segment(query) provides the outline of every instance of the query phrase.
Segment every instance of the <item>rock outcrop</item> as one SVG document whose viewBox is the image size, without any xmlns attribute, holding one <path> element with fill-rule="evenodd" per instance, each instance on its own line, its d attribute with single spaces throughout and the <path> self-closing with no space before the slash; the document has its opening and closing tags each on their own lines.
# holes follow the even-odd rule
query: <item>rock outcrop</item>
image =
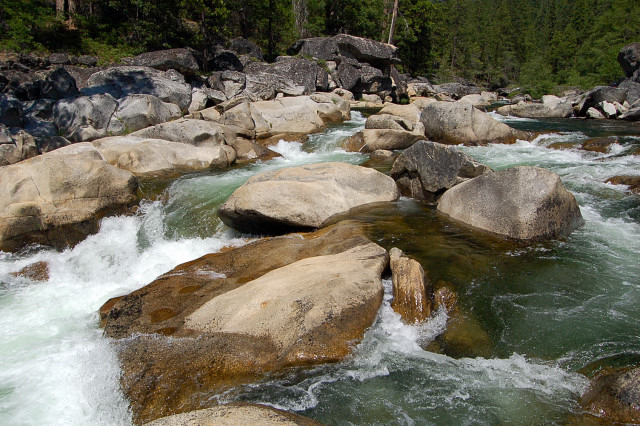
<svg viewBox="0 0 640 426">
<path fill-rule="evenodd" d="M 395 182 L 389 177 L 375 170 L 343 163 L 322 163 L 265 172 L 254 176 L 234 192 L 220 208 L 218 213 L 225 224 L 242 231 L 264 234 L 282 233 L 290 230 L 319 228 L 325 226 L 331 218 L 357 207 L 373 203 L 396 201 L 399 195 Z"/>
<path fill-rule="evenodd" d="M 490 171 L 487 167 L 477 162 L 454 147 L 422 140 L 416 143 L 402 153 L 394 163 L 391 172 L 391 176 L 396 182 L 402 195 L 430 202 L 435 201 L 445 191 L 460 183 Z"/>
<path fill-rule="evenodd" d="M 291 235 L 260 240 L 242 247 L 211 254 L 179 266 L 113 304 L 106 314 L 105 335 L 121 340 L 122 388 L 130 399 L 135 422 L 144 422 L 168 415 L 211 406 L 211 396 L 238 384 L 257 380 L 266 373 L 293 366 L 301 366 L 340 360 L 350 352 L 354 341 L 361 339 L 366 329 L 373 323 L 382 300 L 381 275 L 387 264 L 388 256 L 385 250 L 369 241 L 357 225 L 344 222 L 313 234 Z"/>
<path fill-rule="evenodd" d="M 566 236 L 585 223 L 574 195 L 566 190 L 557 174 L 538 167 L 522 166 L 485 174 L 455 186 L 444 193 L 438 203 L 438 211 L 456 221 L 473 228 L 506 237 L 524 241 L 552 239 Z"/>
<path fill-rule="evenodd" d="M 490 143 L 513 143 L 518 139 L 529 140 L 533 138 L 532 134 L 514 129 L 503 123 L 498 122 L 487 114 L 478 110 L 468 103 L 462 102 L 441 102 L 431 103 L 424 108 L 420 119 L 424 127 L 426 137 L 437 142 L 448 144 L 483 145 Z"/>
<path fill-rule="evenodd" d="M 131 173 L 117 168 L 105 162 L 98 152 L 94 150 L 67 155 L 56 151 L 12 165 L 0 168 L 0 250 L 14 250 L 31 243 L 35 243 L 63 247 L 74 244 L 98 229 L 98 220 L 105 214 L 121 211 L 136 201 L 137 180 Z"/>
<path fill-rule="evenodd" d="M 640 43 L 631 43 L 631 44 L 624 46 L 620 51 L 617 58 L 618 61 L 625 72 L 626 76 L 632 80 L 640 83 Z"/>
</svg>

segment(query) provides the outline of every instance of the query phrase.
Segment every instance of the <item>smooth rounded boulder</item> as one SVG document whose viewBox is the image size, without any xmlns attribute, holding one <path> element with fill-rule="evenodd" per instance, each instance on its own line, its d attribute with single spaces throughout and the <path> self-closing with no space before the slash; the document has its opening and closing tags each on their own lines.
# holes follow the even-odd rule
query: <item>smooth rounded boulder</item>
<svg viewBox="0 0 640 426">
<path fill-rule="evenodd" d="M 580 209 L 573 195 L 565 188 L 557 174 L 538 167 L 523 166 L 485 174 L 455 186 L 444 193 L 438 203 L 437 210 L 450 218 L 467 226 L 501 236 L 523 241 L 552 239 L 566 236 L 584 224 Z"/>
<path fill-rule="evenodd" d="M 396 201 L 400 195 L 393 179 L 375 170 L 343 163 L 329 162 L 265 172 L 254 176 L 234 192 L 220 208 L 218 214 L 225 224 L 242 231 L 263 234 L 276 234 L 291 230 L 320 228 L 326 225 L 333 216 L 345 213 L 356 207 L 374 203 Z"/>
<path fill-rule="evenodd" d="M 581 405 L 588 410 L 598 414 L 605 422 L 613 424 L 636 424 L 640 422 L 640 367 L 619 369 L 615 371 L 607 371 L 595 378 L 581 399 Z"/>
<path fill-rule="evenodd" d="M 104 215 L 121 211 L 136 201 L 137 180 L 131 173 L 108 164 L 94 148 L 82 152 L 78 152 L 68 155 L 54 151 L 16 164 L 0 168 L 0 250 L 15 250 L 32 243 L 64 247 L 75 244 L 90 234 L 98 231 L 98 221 Z"/>
<path fill-rule="evenodd" d="M 514 129 L 503 123 L 497 121 L 487 114 L 477 109 L 467 102 L 448 102 L 440 101 L 431 103 L 424 108 L 420 119 L 424 126 L 426 137 L 434 141 L 446 144 L 483 145 L 490 143 L 514 143 L 517 139 L 528 140 L 533 139 L 533 134 Z"/>
</svg>

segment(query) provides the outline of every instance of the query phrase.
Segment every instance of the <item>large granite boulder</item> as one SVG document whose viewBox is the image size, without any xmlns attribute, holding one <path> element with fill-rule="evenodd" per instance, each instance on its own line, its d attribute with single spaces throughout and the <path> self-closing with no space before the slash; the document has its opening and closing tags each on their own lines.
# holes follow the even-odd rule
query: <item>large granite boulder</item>
<svg viewBox="0 0 640 426">
<path fill-rule="evenodd" d="M 137 66 L 117 66 L 93 73 L 87 82 L 87 87 L 81 90 L 85 95 L 110 94 L 117 99 L 133 94 L 146 94 L 153 95 L 165 102 L 176 104 L 180 107 L 181 111 L 186 112 L 191 102 L 191 86 L 185 82 L 184 77 L 175 70 L 161 71 L 149 67 Z"/>
<path fill-rule="evenodd" d="M 255 404 L 243 403 L 232 403 L 210 408 L 183 413 L 161 418 L 145 424 L 144 426 L 224 426 L 249 425 L 280 426 L 321 426 L 321 424 L 311 419 L 268 406 Z"/>
<path fill-rule="evenodd" d="M 627 79 L 619 84 L 618 88 L 626 92 L 626 96 L 625 99 L 631 107 L 640 99 L 640 82 L 635 82 L 631 79 Z"/>
<path fill-rule="evenodd" d="M 444 193 L 438 203 L 437 210 L 455 221 L 473 228 L 502 236 L 519 240 L 542 240 L 564 237 L 584 224 L 579 207 L 573 195 L 565 188 L 557 174 L 538 167 L 523 166 L 485 174 L 455 186 Z"/>
<path fill-rule="evenodd" d="M 47 75 L 42 84 L 39 97 L 43 98 L 56 100 L 76 96 L 79 94 L 75 78 L 64 68 L 60 67 Z"/>
<path fill-rule="evenodd" d="M 349 152 L 354 152 L 371 153 L 377 150 L 395 150 L 406 149 L 418 141 L 424 139 L 424 134 L 419 132 L 414 132 L 396 129 L 365 129 L 358 132 L 352 136 L 344 140 L 342 145 L 345 150 Z"/>
<path fill-rule="evenodd" d="M 320 228 L 326 225 L 334 216 L 345 213 L 356 207 L 374 203 L 396 201 L 400 195 L 393 179 L 375 170 L 343 163 L 322 163 L 265 172 L 254 176 L 234 192 L 220 208 L 218 214 L 227 225 L 240 230 L 262 234 L 282 233 L 288 230 Z"/>
<path fill-rule="evenodd" d="M 476 86 L 466 83 L 451 82 L 432 86 L 434 94 L 442 94 L 450 97 L 457 100 L 469 95 L 480 94 L 482 93 L 482 90 Z"/>
<path fill-rule="evenodd" d="M 189 48 L 176 48 L 158 51 L 146 52 L 136 56 L 129 61 L 129 65 L 148 67 L 164 71 L 173 69 L 184 75 L 195 75 L 200 69 L 193 53 Z"/>
<path fill-rule="evenodd" d="M 141 138 L 129 135 L 110 137 L 93 141 L 92 145 L 97 149 L 107 162 L 121 169 L 126 170 L 141 178 L 164 178 L 186 173 L 219 168 L 226 168 L 234 162 L 236 157 L 235 149 L 227 145 L 207 146 L 194 146 L 189 144 L 156 139 Z M 65 150 L 75 149 L 75 146 L 60 149 Z"/>
<path fill-rule="evenodd" d="M 514 129 L 503 123 L 498 122 L 487 114 L 477 109 L 467 102 L 447 102 L 441 101 L 431 103 L 424 108 L 420 120 L 424 126 L 425 136 L 430 139 L 445 144 L 484 145 L 490 143 L 513 143 L 518 139 L 530 140 L 533 136 L 529 133 Z"/>
<path fill-rule="evenodd" d="M 502 106 L 495 111 L 503 116 L 513 116 L 527 118 L 567 118 L 573 116 L 573 107 L 570 99 L 566 98 L 559 98 L 553 95 L 544 95 L 540 103 L 528 102 L 522 101 L 516 104 Z"/>
<path fill-rule="evenodd" d="M 118 106 L 118 102 L 109 94 L 98 94 L 96 95 L 61 100 L 54 105 L 53 112 L 53 120 L 62 135 L 73 142 L 78 142 L 91 140 L 107 136 L 107 130 L 113 114 Z"/>
<path fill-rule="evenodd" d="M 420 117 L 421 113 L 424 108 L 420 105 L 415 103 L 405 105 L 393 104 L 393 103 L 384 106 L 376 115 L 390 115 L 400 117 L 408 122 L 412 123 L 414 127 L 420 122 Z"/>
<path fill-rule="evenodd" d="M 116 109 L 110 119 L 107 129 L 107 134 L 112 135 L 118 135 L 127 134 L 151 126 L 173 120 L 182 116 L 180 108 L 175 104 L 163 102 L 158 98 L 152 95 L 136 94 L 138 95 L 130 95 L 120 100 Z"/>
<path fill-rule="evenodd" d="M 22 127 L 23 111 L 23 105 L 21 101 L 11 93 L 0 94 L 0 123 L 8 127 Z"/>
<path fill-rule="evenodd" d="M 16 164 L 0 168 L 0 250 L 15 250 L 32 243 L 62 247 L 77 243 L 89 234 L 97 231 L 99 218 L 107 214 L 121 211 L 136 201 L 137 180 L 130 172 L 119 169 L 107 163 L 97 151 L 93 149 L 68 155 L 63 152 L 55 151 L 26 160 Z"/>
<path fill-rule="evenodd" d="M 600 419 L 607 423 L 618 424 L 636 424 L 640 422 L 640 368 L 629 368 L 606 373 L 600 375 L 593 380 L 589 388 L 581 398 L 581 404 L 587 409 L 597 414 Z"/>
<path fill-rule="evenodd" d="M 640 76 L 639 72 L 640 68 L 640 43 L 631 43 L 631 44 L 624 46 L 620 51 L 617 58 L 627 77 L 632 79 L 632 80 L 640 83 Z"/>
<path fill-rule="evenodd" d="M 374 321 L 382 299 L 381 275 L 387 264 L 388 257 L 385 250 L 369 241 L 355 224 L 342 223 L 312 234 L 294 235 L 263 239 L 239 248 L 220 251 L 178 266 L 146 286 L 122 298 L 107 302 L 101 311 L 106 336 L 121 340 L 119 354 L 123 371 L 122 388 L 130 401 L 135 423 L 140 423 L 168 415 L 216 405 L 211 397 L 231 387 L 260 379 L 267 373 L 291 367 L 337 361 L 345 357 Z"/>
<path fill-rule="evenodd" d="M 456 148 L 439 143 L 421 140 L 416 143 L 402 153 L 393 164 L 391 175 L 396 182 L 402 195 L 430 202 L 435 201 L 442 193 L 460 183 L 490 171 L 489 168 L 477 162 Z"/>
<path fill-rule="evenodd" d="M 229 144 L 235 139 L 235 134 L 232 130 L 225 126 L 215 122 L 202 120 L 184 118 L 173 121 L 163 123 L 134 132 L 131 136 L 144 138 L 159 139 L 202 147 L 207 146 L 215 146 Z"/>
</svg>

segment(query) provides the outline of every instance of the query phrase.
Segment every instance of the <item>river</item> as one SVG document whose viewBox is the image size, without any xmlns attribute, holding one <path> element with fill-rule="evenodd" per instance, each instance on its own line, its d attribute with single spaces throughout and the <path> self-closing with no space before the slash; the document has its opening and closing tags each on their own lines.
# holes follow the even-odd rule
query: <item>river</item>
<svg viewBox="0 0 640 426">
<path fill-rule="evenodd" d="M 450 318 L 438 311 L 424 326 L 406 326 L 389 307 L 390 281 L 385 281 L 387 296 L 376 322 L 350 357 L 341 363 L 301 370 L 210 397 L 220 402 L 247 401 L 264 403 L 297 412 L 328 424 L 561 424 L 583 416 L 577 400 L 588 384 L 587 377 L 605 366 L 640 364 L 640 200 L 623 186 L 603 183 L 613 175 L 640 175 L 640 156 L 629 154 L 640 146 L 640 126 L 608 121 L 512 119 L 493 116 L 523 130 L 549 131 L 532 142 L 462 148 L 466 153 L 497 170 L 515 165 L 537 165 L 557 172 L 578 201 L 587 224 L 564 240 L 524 245 L 476 234 L 440 219 L 431 208 L 405 198 L 394 204 L 360 211 L 350 218 L 366 223 L 370 237 L 386 248 L 397 246 L 422 263 L 435 285 L 447 285 L 457 291 L 459 308 L 469 320 L 466 332 L 483 336 L 480 344 L 471 337 L 470 353 L 437 343 Z M 109 298 L 133 291 L 179 264 L 227 246 L 245 244 L 252 236 L 239 234 L 225 227 L 216 216 L 216 209 L 230 193 L 252 175 L 265 170 L 325 161 L 365 162 L 365 156 L 339 150 L 340 140 L 364 127 L 364 116 L 354 111 L 352 120 L 310 137 L 306 143 L 282 142 L 275 148 L 283 157 L 225 171 L 187 175 L 170 182 L 141 186 L 145 197 L 136 215 L 105 218 L 98 233 L 64 252 L 34 246 L 20 253 L 0 253 L 0 424 L 126 425 L 132 422 L 127 403 L 118 386 L 119 368 L 115 350 L 99 329 L 97 310 Z M 579 143 L 600 135 L 620 138 L 606 154 L 576 149 L 549 149 L 548 145 L 557 142 Z M 39 260 L 50 264 L 50 280 L 39 283 L 10 274 Z"/>
</svg>

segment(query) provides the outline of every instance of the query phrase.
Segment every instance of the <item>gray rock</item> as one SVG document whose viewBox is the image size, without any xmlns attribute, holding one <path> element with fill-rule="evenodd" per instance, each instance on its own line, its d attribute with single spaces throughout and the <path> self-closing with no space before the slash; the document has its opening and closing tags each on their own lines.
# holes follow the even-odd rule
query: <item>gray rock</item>
<svg viewBox="0 0 640 426">
<path fill-rule="evenodd" d="M 352 91 L 359 83 L 361 78 L 361 74 L 356 66 L 353 65 L 346 62 L 343 62 L 338 65 L 337 69 L 338 81 L 340 87 L 346 90 Z"/>
<path fill-rule="evenodd" d="M 497 113 L 507 116 L 512 115 L 512 116 L 528 118 L 565 118 L 573 116 L 573 107 L 570 99 L 566 98 L 561 98 L 551 95 L 544 95 L 541 103 L 525 102 L 520 102 L 514 105 L 506 105 L 501 107 L 496 110 Z"/>
<path fill-rule="evenodd" d="M 39 100 L 28 101 L 23 103 L 23 111 L 24 117 L 32 118 L 36 118 L 44 120 L 51 120 L 53 108 L 55 101 L 51 99 L 37 99 Z"/>
<path fill-rule="evenodd" d="M 629 105 L 633 105 L 637 101 L 640 99 L 640 82 L 635 82 L 630 79 L 626 79 L 617 87 L 626 92 L 626 101 Z"/>
<path fill-rule="evenodd" d="M 213 122 L 201 120 L 187 119 L 181 119 L 164 123 L 135 132 L 130 135 L 143 138 L 159 139 L 187 144 L 200 147 L 210 146 L 209 147 L 224 145 L 226 143 L 235 139 L 235 133 L 223 125 Z"/>
<path fill-rule="evenodd" d="M 176 71 L 170 70 L 165 72 L 146 67 L 124 66 L 118 66 L 94 73 L 87 81 L 88 86 L 81 91 L 86 95 L 103 94 L 107 93 L 118 99 L 133 94 L 146 94 L 153 95 L 165 102 L 173 103 L 179 106 L 182 111 L 186 112 L 191 102 L 191 86 L 184 81 L 184 77 Z"/>
<path fill-rule="evenodd" d="M 263 54 L 259 46 L 253 42 L 247 39 L 240 37 L 232 39 L 229 43 L 229 49 L 239 55 L 248 55 L 251 57 L 260 61 L 263 61 Z"/>
<path fill-rule="evenodd" d="M 597 109 L 593 107 L 590 107 L 586 112 L 586 116 L 587 118 L 596 119 L 606 119 L 606 117 Z"/>
<path fill-rule="evenodd" d="M 157 51 L 143 53 L 133 58 L 129 65 L 149 67 L 164 71 L 173 69 L 184 75 L 195 75 L 200 69 L 196 60 L 191 50 L 187 48 L 172 49 Z"/>
<path fill-rule="evenodd" d="M 80 65 L 87 67 L 94 67 L 96 66 L 98 62 L 98 58 L 94 56 L 90 55 L 82 55 L 77 58 L 77 64 Z"/>
<path fill-rule="evenodd" d="M 48 57 L 49 62 L 53 65 L 65 65 L 71 63 L 70 58 L 68 54 L 63 52 L 59 52 L 57 53 L 53 53 Z"/>
<path fill-rule="evenodd" d="M 44 81 L 40 93 L 40 97 L 56 100 L 76 96 L 79 94 L 75 79 L 66 69 L 60 67 L 48 75 Z"/>
<path fill-rule="evenodd" d="M 548 170 L 536 167 L 522 166 L 485 174 L 455 186 L 444 193 L 438 203 L 438 211 L 454 220 L 472 228 L 514 239 L 527 241 L 552 239 L 568 236 L 571 232 L 584 224 L 579 207 L 573 195 L 565 189 L 558 175 Z"/>
<path fill-rule="evenodd" d="M 230 50 L 220 49 L 215 49 L 212 55 L 212 57 L 207 63 L 207 70 L 214 71 L 243 71 L 244 65 L 239 56 L 234 52 Z"/>
<path fill-rule="evenodd" d="M 245 92 L 253 101 L 268 99 L 272 99 L 271 93 L 264 90 L 265 86 L 269 86 L 277 93 L 282 93 L 287 96 L 295 96 L 308 95 L 316 91 L 318 76 L 325 71 L 314 62 L 303 58 L 288 58 L 272 64 L 266 64 L 257 62 L 249 63 L 245 69 L 247 77 Z M 266 95 L 270 97 L 263 97 Z"/>
<path fill-rule="evenodd" d="M 124 135 L 144 128 L 176 119 L 182 115 L 179 107 L 175 104 L 163 102 L 155 96 L 138 94 L 128 96 L 120 100 L 117 108 L 111 117 L 107 129 L 107 134 L 112 135 Z"/>
<path fill-rule="evenodd" d="M 532 139 L 532 135 L 526 132 L 519 131 L 499 122 L 466 102 L 448 102 L 441 101 L 428 104 L 424 109 L 421 115 L 421 121 L 424 126 L 426 137 L 437 142 L 448 144 L 482 145 L 490 143 L 513 143 L 518 139 L 528 140 Z"/>
<path fill-rule="evenodd" d="M 23 109 L 22 102 L 11 93 L 0 94 L 0 123 L 1 123 L 8 127 L 22 127 Z"/>
<path fill-rule="evenodd" d="M 601 102 L 605 101 L 610 103 L 617 102 L 621 104 L 626 100 L 626 90 L 614 87 L 604 86 L 598 86 L 585 94 L 577 107 L 578 115 L 581 116 L 586 116 L 589 109 L 598 107 Z"/>
<path fill-rule="evenodd" d="M 460 183 L 490 171 L 489 168 L 477 162 L 454 147 L 422 140 L 417 142 L 403 152 L 394 163 L 391 172 L 391 176 L 396 182 L 402 195 L 430 202 L 435 201 L 445 191 Z"/>
<path fill-rule="evenodd" d="M 454 99 L 460 99 L 465 96 L 475 94 L 481 94 L 482 90 L 476 86 L 471 85 L 469 84 L 457 83 L 446 83 L 432 86 L 433 90 L 437 93 L 448 95 Z"/>
<path fill-rule="evenodd" d="M 620 118 L 625 120 L 634 121 L 640 121 L 640 106 L 634 108 L 632 108 L 618 118 Z"/>
<path fill-rule="evenodd" d="M 394 129 L 365 129 L 348 138 L 343 143 L 343 148 L 350 152 L 359 152 L 366 153 L 373 152 L 377 150 L 393 150 L 406 149 L 418 141 L 424 138 L 424 134 L 420 133 Z"/>
<path fill-rule="evenodd" d="M 399 195 L 395 182 L 389 177 L 375 170 L 343 163 L 322 163 L 267 172 L 254 176 L 234 192 L 220 208 L 218 213 L 222 220 L 229 226 L 245 231 L 261 233 L 280 233 L 295 229 L 319 228 L 325 226 L 332 217 L 347 212 L 356 207 L 372 203 L 395 201 Z"/>
<path fill-rule="evenodd" d="M 60 133 L 73 142 L 85 141 L 107 136 L 107 127 L 108 127 L 112 116 L 118 106 L 117 101 L 109 94 L 98 94 L 100 95 L 86 96 L 73 99 L 64 99 L 59 101 L 54 105 L 53 112 L 53 121 L 60 131 Z"/>
<path fill-rule="evenodd" d="M 626 76 L 636 82 L 640 83 L 640 77 L 639 73 L 640 67 L 640 43 L 632 43 L 625 46 L 619 52 L 617 59 L 625 72 Z"/>
<path fill-rule="evenodd" d="M 12 132 L 2 125 L 0 125 L 0 166 L 4 166 L 17 163 L 24 160 L 31 158 L 39 154 L 38 148 L 35 143 L 34 138 L 28 133 L 23 130 L 14 128 Z"/>
</svg>

